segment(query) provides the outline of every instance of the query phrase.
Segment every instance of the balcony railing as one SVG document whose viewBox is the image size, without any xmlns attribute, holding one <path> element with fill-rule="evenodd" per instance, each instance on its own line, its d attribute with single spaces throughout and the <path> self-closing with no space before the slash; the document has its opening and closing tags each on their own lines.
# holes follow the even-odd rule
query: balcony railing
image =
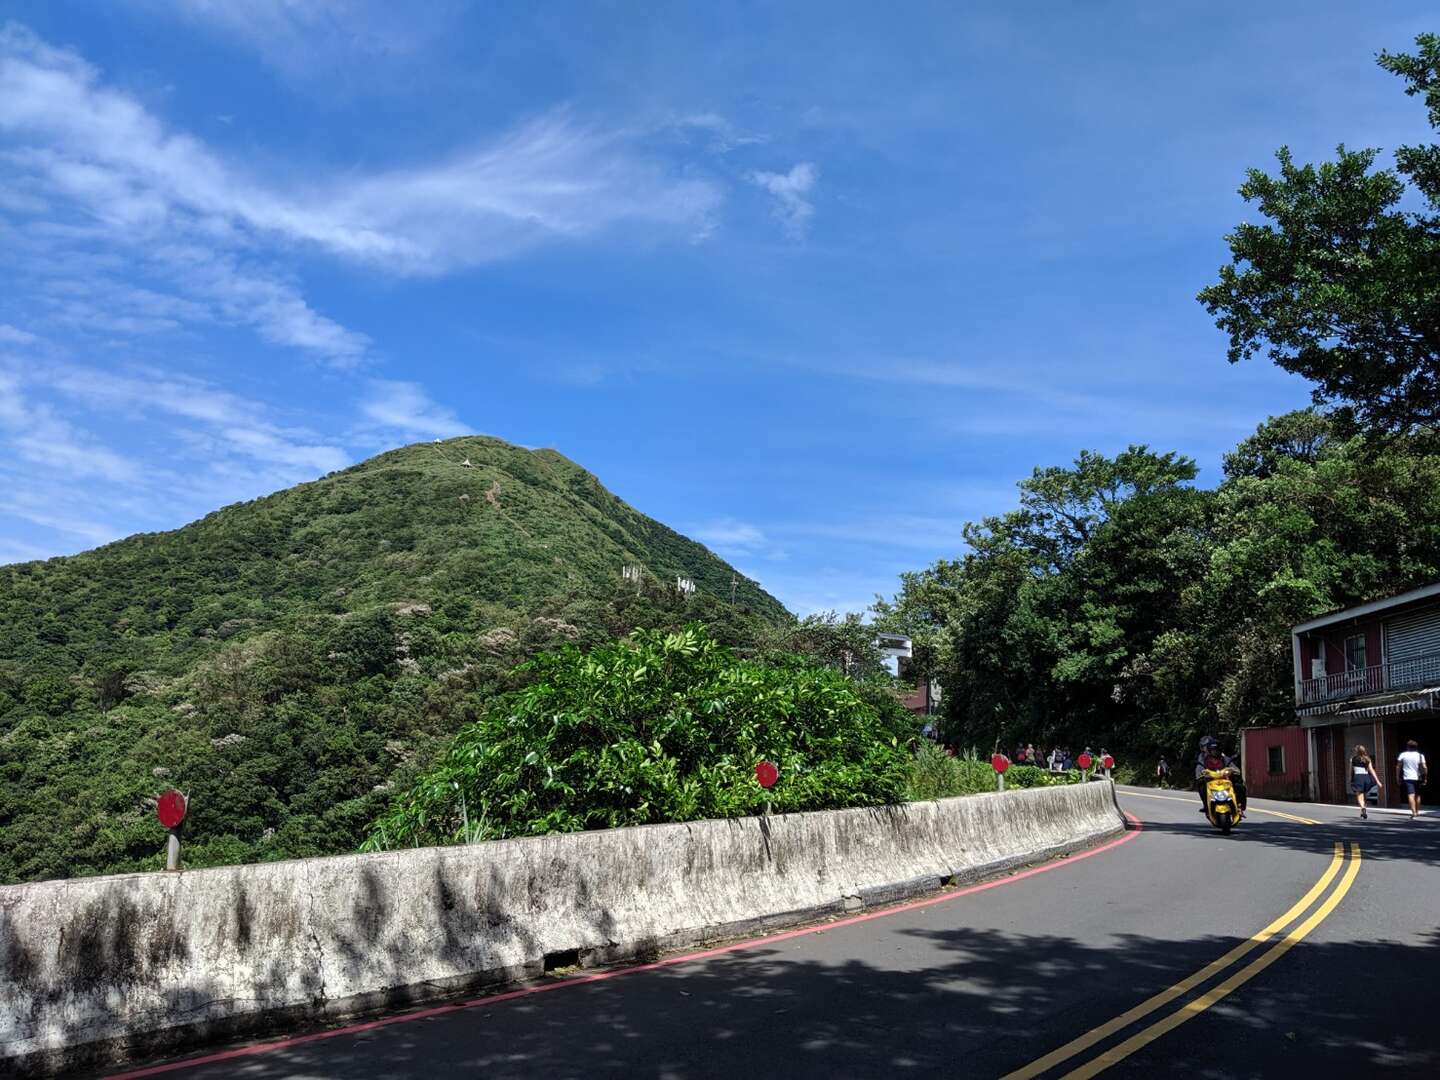
<svg viewBox="0 0 1440 1080">
<path fill-rule="evenodd" d="M 1362 668 L 1358 668 L 1300 681 L 1297 687 L 1297 705 L 1318 704 L 1391 691 L 1411 690 L 1440 685 L 1440 652 L 1414 658 Z"/>
</svg>

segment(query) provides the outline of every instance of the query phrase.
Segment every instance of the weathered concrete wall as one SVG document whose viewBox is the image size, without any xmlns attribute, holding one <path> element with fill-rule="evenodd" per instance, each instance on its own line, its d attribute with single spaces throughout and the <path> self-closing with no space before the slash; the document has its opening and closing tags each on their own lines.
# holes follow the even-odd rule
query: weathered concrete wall
<svg viewBox="0 0 1440 1080">
<path fill-rule="evenodd" d="M 89 878 L 0 888 L 0 1062 L 35 1069 L 198 1042 L 209 1036 L 304 1020 L 335 1018 L 396 1000 L 418 1000 L 473 986 L 540 974 L 546 955 L 578 950 L 582 964 L 631 957 L 914 894 L 1094 842 L 1124 828 L 1108 782 L 877 808 L 700 822 L 183 872 Z"/>
</svg>

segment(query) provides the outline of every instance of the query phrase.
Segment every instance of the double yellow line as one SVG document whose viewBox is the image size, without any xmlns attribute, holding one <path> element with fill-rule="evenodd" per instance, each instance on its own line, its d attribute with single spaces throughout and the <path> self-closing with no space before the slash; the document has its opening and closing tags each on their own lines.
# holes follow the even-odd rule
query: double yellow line
<svg viewBox="0 0 1440 1080">
<path fill-rule="evenodd" d="M 1318 926 L 1340 903 L 1352 885 L 1361 867 L 1360 845 L 1351 842 L 1347 861 L 1342 842 L 1335 842 L 1332 859 L 1325 873 L 1295 905 L 1259 932 L 1198 971 L 1120 1015 L 1020 1069 L 1006 1075 L 1002 1080 L 1029 1080 L 1061 1065 L 1197 988 L 1269 941 L 1305 912 L 1321 896 L 1345 867 L 1339 886 L 1308 916 L 1257 958 L 1198 997 L 1065 1074 L 1066 1080 L 1092 1077 L 1203 1012 L 1272 965 Z"/>
</svg>

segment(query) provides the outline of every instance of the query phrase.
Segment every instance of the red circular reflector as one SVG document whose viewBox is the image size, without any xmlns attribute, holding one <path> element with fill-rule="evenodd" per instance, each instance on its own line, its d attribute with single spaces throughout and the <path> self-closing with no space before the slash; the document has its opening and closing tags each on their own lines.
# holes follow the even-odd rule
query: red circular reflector
<svg viewBox="0 0 1440 1080">
<path fill-rule="evenodd" d="M 1093 765 L 1093 757 L 1089 753 L 1082 752 L 1076 760 L 1077 765 L 1083 770 L 1088 769 Z"/>
<path fill-rule="evenodd" d="M 168 829 L 174 829 L 182 822 L 186 814 L 187 804 L 185 797 L 177 791 L 171 789 L 163 793 L 158 799 L 156 809 L 157 816 L 162 826 Z"/>
<path fill-rule="evenodd" d="M 1114 768 L 1115 760 L 1112 755 L 1106 754 L 1102 760 L 1102 767 L 1108 770 Z"/>
<path fill-rule="evenodd" d="M 778 779 L 778 769 L 774 764 L 768 761 L 761 761 L 755 765 L 755 775 L 758 782 L 763 788 L 771 788 Z"/>
<path fill-rule="evenodd" d="M 1009 768 L 1011 761 L 1003 754 L 997 753 L 992 756 L 991 762 L 992 766 L 997 773 L 1002 774 Z"/>
</svg>

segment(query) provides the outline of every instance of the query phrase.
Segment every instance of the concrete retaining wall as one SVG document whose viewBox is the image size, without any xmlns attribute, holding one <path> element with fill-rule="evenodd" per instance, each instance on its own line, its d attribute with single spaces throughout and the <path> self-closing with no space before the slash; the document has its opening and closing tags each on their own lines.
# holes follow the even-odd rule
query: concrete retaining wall
<svg viewBox="0 0 1440 1080">
<path fill-rule="evenodd" d="M 699 822 L 183 872 L 100 877 L 0 887 L 0 1066 L 40 1070 L 198 1044 L 208 1037 L 349 1015 L 399 1000 L 424 1000 L 474 986 L 513 981 L 542 973 L 546 957 L 575 952 L 582 964 L 630 958 L 933 890 L 946 880 L 964 881 L 1095 842 L 1124 829 L 1108 782 L 866 809 Z"/>
</svg>

